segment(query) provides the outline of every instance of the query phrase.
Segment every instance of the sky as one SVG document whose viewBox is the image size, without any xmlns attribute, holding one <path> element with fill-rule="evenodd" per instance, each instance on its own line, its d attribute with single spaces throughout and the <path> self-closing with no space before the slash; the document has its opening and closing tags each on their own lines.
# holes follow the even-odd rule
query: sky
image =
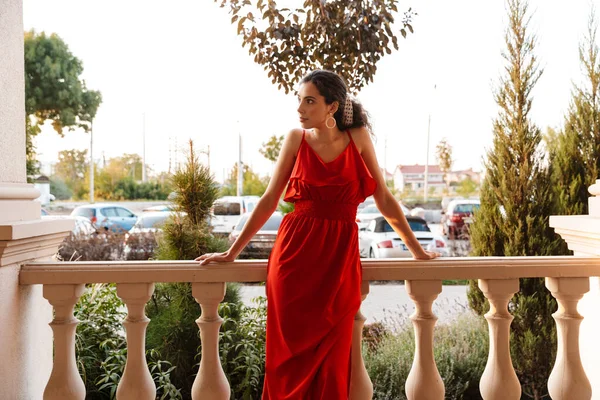
<svg viewBox="0 0 600 400">
<path fill-rule="evenodd" d="M 296 97 L 278 90 L 243 46 L 227 11 L 211 0 L 173 0 L 169 2 L 148 0 L 23 0 L 25 29 L 58 34 L 84 65 L 83 77 L 89 89 L 101 91 L 103 100 L 94 123 L 94 159 L 111 158 L 127 153 L 142 153 L 145 132 L 146 162 L 155 171 L 165 171 L 176 162 L 183 162 L 187 140 L 193 140 L 202 162 L 209 162 L 217 180 L 222 181 L 238 158 L 238 137 L 242 136 L 242 160 L 261 175 L 269 174 L 273 165 L 257 151 L 273 135 L 283 135 L 298 125 Z M 381 58 L 374 80 L 359 93 L 358 97 L 372 117 L 378 162 L 392 172 L 397 165 L 425 164 L 428 153 L 430 165 L 435 163 L 435 145 L 445 137 L 453 148 L 454 169 L 483 169 L 483 158 L 492 145 L 492 123 L 499 110 L 492 96 L 505 66 L 502 56 L 507 18 L 504 0 L 422 0 L 400 2 L 401 11 L 411 7 L 419 14 L 413 20 L 414 33 L 399 39 L 400 50 Z M 537 37 L 536 55 L 544 72 L 533 92 L 532 120 L 543 130 L 561 125 L 569 105 L 573 84 L 583 80 L 578 55 L 578 47 L 586 32 L 591 0 L 552 1 L 530 0 L 531 30 Z M 36 139 L 39 158 L 46 166 L 56 161 L 60 149 L 89 149 L 90 135 L 80 130 L 69 132 L 62 139 L 47 125 Z M 288 1 L 301 7 L 304 0 Z"/>
</svg>

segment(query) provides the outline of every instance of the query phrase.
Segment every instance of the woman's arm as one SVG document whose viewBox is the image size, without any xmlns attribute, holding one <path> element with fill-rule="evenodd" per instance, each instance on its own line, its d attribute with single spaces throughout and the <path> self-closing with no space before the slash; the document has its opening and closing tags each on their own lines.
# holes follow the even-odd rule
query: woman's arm
<svg viewBox="0 0 600 400">
<path fill-rule="evenodd" d="M 302 130 L 295 129 L 291 131 L 285 138 L 272 176 L 269 182 L 267 189 L 254 208 L 236 240 L 226 252 L 222 253 L 211 253 L 205 254 L 195 259 L 196 261 L 200 261 L 202 265 L 214 261 L 222 262 L 233 261 L 256 233 L 265 223 L 277 208 L 280 197 L 288 182 L 295 163 L 296 156 L 302 137 Z"/>
<path fill-rule="evenodd" d="M 351 131 L 352 137 L 365 163 L 371 174 L 377 183 L 377 187 L 373 196 L 377 207 L 382 214 L 409 249 L 415 259 L 430 259 L 435 258 L 438 254 L 424 250 L 413 233 L 399 204 L 388 189 L 376 158 L 375 150 L 369 132 L 364 128 L 359 128 Z"/>
</svg>

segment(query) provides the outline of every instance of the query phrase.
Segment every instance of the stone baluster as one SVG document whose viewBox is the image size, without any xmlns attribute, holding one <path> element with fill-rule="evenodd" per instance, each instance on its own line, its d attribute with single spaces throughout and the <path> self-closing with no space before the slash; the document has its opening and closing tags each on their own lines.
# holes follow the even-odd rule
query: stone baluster
<svg viewBox="0 0 600 400">
<path fill-rule="evenodd" d="M 355 317 L 353 330 L 351 362 L 352 364 L 351 370 L 350 391 L 349 400 L 371 400 L 373 396 L 373 386 L 366 369 L 362 355 L 362 330 L 366 319 L 359 309 Z M 369 292 L 369 281 L 363 281 L 361 285 L 361 298 L 364 302 Z"/>
<path fill-rule="evenodd" d="M 146 327 L 150 321 L 145 314 L 145 306 L 154 292 L 154 283 L 119 283 L 117 287 L 117 294 L 127 306 L 128 314 L 123 323 L 126 331 L 127 343 L 127 359 L 123 375 L 118 386 L 116 396 L 118 400 L 134 399 L 139 400 L 154 400 L 156 396 L 156 388 L 148 368 L 145 353 L 145 339 Z"/>
<path fill-rule="evenodd" d="M 223 321 L 218 312 L 218 308 L 220 303 L 224 298 L 226 287 L 225 283 L 192 283 L 192 294 L 196 301 L 201 307 L 201 316 L 195 321 L 199 325 L 202 347 L 202 353 L 199 370 L 194 382 L 192 389 L 192 400 L 228 400 L 230 397 L 230 387 L 221 365 L 219 354 L 219 330 Z"/>
<path fill-rule="evenodd" d="M 519 400 L 521 396 L 521 387 L 512 364 L 510 352 L 510 327 L 513 317 L 508 311 L 508 304 L 513 295 L 519 290 L 519 279 L 480 279 L 478 284 L 490 304 L 490 309 L 485 315 L 489 329 L 489 352 L 486 366 L 480 381 L 480 391 L 484 400 Z"/>
<path fill-rule="evenodd" d="M 577 305 L 579 301 L 589 290 L 589 278 L 546 278 L 546 286 L 558 302 L 558 310 L 553 314 L 557 327 L 557 348 L 556 361 L 548 381 L 548 387 L 549 393 L 553 400 L 590 400 L 592 393 L 591 386 L 582 365 L 579 346 L 579 328 L 583 317 L 577 312 Z"/>
<path fill-rule="evenodd" d="M 85 289 L 84 284 L 56 284 L 56 285 L 43 285 L 43 295 L 54 308 L 54 318 L 50 325 L 53 331 L 54 339 L 54 361 L 51 374 L 43 395 L 43 400 L 84 400 L 86 393 L 86 389 L 77 369 L 75 353 L 75 335 L 76 327 L 79 321 L 73 315 L 74 307 Z"/>
<path fill-rule="evenodd" d="M 405 389 L 408 400 L 443 400 L 445 392 L 444 385 L 435 362 L 433 350 L 433 332 L 437 317 L 433 314 L 432 307 L 433 302 L 442 290 L 442 280 L 413 280 L 406 282 L 406 290 L 416 306 L 415 312 L 410 317 L 413 323 L 415 334 L 415 352 L 412 366 L 405 385 Z"/>
</svg>

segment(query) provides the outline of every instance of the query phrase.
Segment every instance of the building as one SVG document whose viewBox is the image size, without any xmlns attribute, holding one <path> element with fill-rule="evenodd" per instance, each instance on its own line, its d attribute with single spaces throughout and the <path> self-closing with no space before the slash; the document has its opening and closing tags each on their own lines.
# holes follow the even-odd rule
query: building
<svg viewBox="0 0 600 400">
<path fill-rule="evenodd" d="M 395 188 L 400 191 L 406 191 L 419 192 L 424 191 L 425 183 L 425 165 L 398 165 L 394 171 L 393 178 Z M 429 165 L 428 170 L 428 178 L 427 182 L 429 190 L 434 190 L 434 193 L 442 193 L 446 186 L 444 179 L 444 174 L 438 165 Z"/>
<path fill-rule="evenodd" d="M 447 178 L 449 184 L 455 183 L 459 183 L 465 179 L 469 178 L 479 186 L 481 182 L 482 173 L 472 170 L 474 169 L 470 168 L 466 170 L 453 171 L 449 172 Z"/>
<path fill-rule="evenodd" d="M 394 175 L 386 169 L 382 168 L 379 169 L 384 177 L 385 182 L 393 181 L 394 179 Z"/>
</svg>

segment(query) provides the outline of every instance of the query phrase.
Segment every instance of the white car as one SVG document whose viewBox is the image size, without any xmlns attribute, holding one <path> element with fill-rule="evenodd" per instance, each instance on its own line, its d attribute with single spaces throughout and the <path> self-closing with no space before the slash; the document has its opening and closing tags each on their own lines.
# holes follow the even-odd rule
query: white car
<svg viewBox="0 0 600 400">
<path fill-rule="evenodd" d="M 373 219 L 382 215 L 374 203 L 373 205 L 368 205 L 361 210 L 358 211 L 356 218 L 356 222 L 358 225 L 359 229 L 366 228 Z"/>
<path fill-rule="evenodd" d="M 243 214 L 251 212 L 254 208 L 259 199 L 259 196 L 225 196 L 216 200 L 212 208 L 211 219 L 212 233 L 216 235 L 227 236 L 233 231 Z"/>
<path fill-rule="evenodd" d="M 128 260 L 139 259 L 148 259 L 144 257 L 136 258 L 136 254 L 130 254 L 135 252 L 142 254 L 149 250 L 153 250 L 156 246 L 156 235 L 161 233 L 163 226 L 169 217 L 178 215 L 181 217 L 185 216 L 184 212 L 179 213 L 172 211 L 153 211 L 141 214 L 132 228 L 125 234 L 124 241 L 124 254 Z M 151 243 L 144 246 L 139 245 L 144 242 Z"/>
<path fill-rule="evenodd" d="M 371 204 L 366 206 L 358 211 L 356 219 L 359 229 L 366 228 L 369 224 L 374 218 L 382 216 L 381 212 L 378 209 L 375 204 Z M 405 206 L 401 202 L 399 204 L 403 212 L 406 216 L 410 215 L 410 210 Z"/>
<path fill-rule="evenodd" d="M 73 235 L 81 237 L 88 237 L 98 233 L 97 229 L 93 225 L 88 218 L 83 217 L 79 216 L 61 215 L 42 215 L 40 219 L 47 220 L 59 220 L 63 219 L 74 220 L 75 224 L 73 230 L 71 231 Z"/>
<path fill-rule="evenodd" d="M 383 216 L 374 218 L 367 227 L 359 231 L 359 251 L 362 258 L 399 258 L 412 257 L 412 255 L 406 246 L 389 224 Z M 422 247 L 426 250 L 438 252 L 443 256 L 447 256 L 449 252 L 444 238 L 431 232 L 425 220 L 418 217 L 406 216 L 408 222 L 412 230 Z"/>
</svg>

